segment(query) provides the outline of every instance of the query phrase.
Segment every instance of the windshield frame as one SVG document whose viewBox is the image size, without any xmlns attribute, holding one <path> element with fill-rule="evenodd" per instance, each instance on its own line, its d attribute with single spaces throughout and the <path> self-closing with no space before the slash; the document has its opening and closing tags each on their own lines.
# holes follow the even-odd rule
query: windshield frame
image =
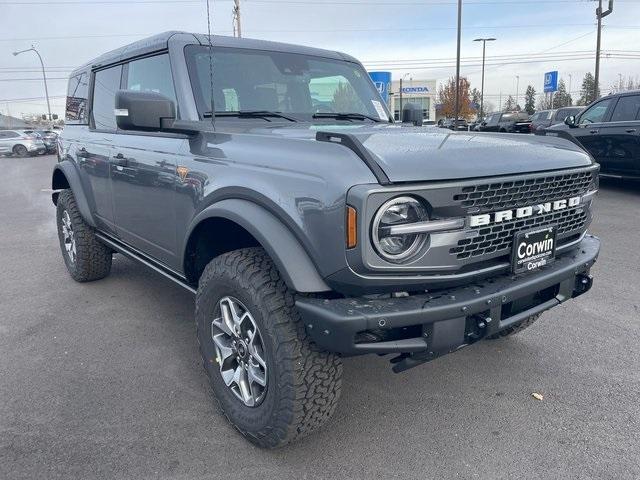
<svg viewBox="0 0 640 480">
<path fill-rule="evenodd" d="M 272 51 L 265 49 L 255 49 L 243 47 L 213 46 L 213 51 L 214 59 L 217 52 L 230 52 L 281 53 L 325 61 L 346 64 L 358 70 L 371 93 L 370 100 L 375 100 L 379 102 L 386 115 L 386 119 L 380 118 L 379 123 L 394 123 L 389 108 L 378 91 L 365 68 L 359 62 L 343 58 L 304 53 Z M 206 52 L 211 48 L 207 45 L 189 44 L 184 47 L 184 55 L 191 88 L 199 119 L 203 120 L 211 118 L 209 102 L 204 96 L 198 75 L 198 67 L 195 60 L 196 55 Z M 297 122 L 318 124 L 335 123 L 351 123 L 355 121 L 372 122 L 372 120 L 365 118 L 358 120 L 353 118 L 313 118 L 314 112 L 293 112 L 274 110 L 274 113 L 280 113 L 285 116 L 295 118 Z M 233 122 L 242 121 L 264 121 L 259 115 L 251 118 L 240 115 L 236 116 L 224 114 L 224 111 L 215 111 L 220 114 L 220 120 Z M 288 120 L 270 116 L 269 121 L 290 123 Z M 355 114 L 362 115 L 362 112 L 334 112 L 336 113 Z"/>
</svg>

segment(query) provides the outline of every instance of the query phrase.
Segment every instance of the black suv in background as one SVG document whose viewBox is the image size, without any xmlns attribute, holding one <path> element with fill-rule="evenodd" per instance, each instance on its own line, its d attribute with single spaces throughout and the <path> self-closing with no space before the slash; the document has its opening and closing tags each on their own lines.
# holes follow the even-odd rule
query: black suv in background
<svg viewBox="0 0 640 480">
<path fill-rule="evenodd" d="M 499 112 L 490 115 L 479 125 L 479 131 L 513 133 L 531 133 L 531 123 L 528 114 L 525 112 L 507 112 L 505 113 Z"/>
<path fill-rule="evenodd" d="M 569 107 L 565 107 L 557 109 L 539 111 L 531 116 L 531 130 L 534 131 L 545 128 L 564 122 L 565 118 L 569 116 L 577 116 L 585 107 L 583 106 L 573 106 Z"/>
<path fill-rule="evenodd" d="M 550 132 L 562 130 L 567 132 L 583 145 L 601 166 L 601 175 L 632 178 L 640 178 L 640 89 L 611 95 L 602 98 L 592 103 L 576 116 L 568 116 L 563 124 L 555 125 L 545 131 Z"/>
</svg>

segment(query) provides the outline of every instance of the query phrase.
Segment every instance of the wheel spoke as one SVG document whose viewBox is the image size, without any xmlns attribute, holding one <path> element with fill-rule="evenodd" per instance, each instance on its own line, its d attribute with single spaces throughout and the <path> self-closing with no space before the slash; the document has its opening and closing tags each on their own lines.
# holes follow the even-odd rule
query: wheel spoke
<svg viewBox="0 0 640 480">
<path fill-rule="evenodd" d="M 214 327 L 218 329 L 228 336 L 233 336 L 233 333 L 224 319 L 224 317 L 218 317 L 212 321 L 212 327 Z M 212 337 L 215 337 L 215 335 L 212 330 Z"/>
<path fill-rule="evenodd" d="M 220 365 L 221 370 L 226 370 L 231 368 L 231 364 L 236 357 L 236 355 L 233 349 L 229 343 L 227 336 L 223 334 L 219 334 L 212 337 L 217 348 L 217 352 L 219 356 L 218 361 Z"/>
<path fill-rule="evenodd" d="M 248 379 L 250 384 L 255 383 L 263 387 L 266 386 L 266 379 L 264 374 L 259 367 L 251 364 L 249 364 L 248 373 Z"/>
</svg>

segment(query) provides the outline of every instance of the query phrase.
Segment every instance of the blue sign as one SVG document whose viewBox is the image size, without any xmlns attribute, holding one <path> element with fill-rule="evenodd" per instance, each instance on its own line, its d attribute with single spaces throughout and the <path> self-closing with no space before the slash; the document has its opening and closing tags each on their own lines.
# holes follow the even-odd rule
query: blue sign
<svg viewBox="0 0 640 480">
<path fill-rule="evenodd" d="M 371 78 L 379 92 L 382 98 L 388 106 L 389 100 L 389 92 L 391 85 L 391 78 L 392 80 L 391 72 L 368 72 Z"/>
<path fill-rule="evenodd" d="M 544 92 L 546 93 L 550 92 L 554 92 L 558 90 L 558 71 L 552 71 L 544 74 Z"/>
<path fill-rule="evenodd" d="M 403 87 L 402 90 L 403 94 L 410 94 L 425 93 L 429 92 L 429 91 L 428 87 L 424 86 L 418 86 L 414 87 Z"/>
</svg>

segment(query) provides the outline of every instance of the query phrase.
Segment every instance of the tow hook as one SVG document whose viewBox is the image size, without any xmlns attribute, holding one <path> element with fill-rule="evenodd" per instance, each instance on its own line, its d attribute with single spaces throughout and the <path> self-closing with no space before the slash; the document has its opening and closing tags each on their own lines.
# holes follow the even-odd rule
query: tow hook
<svg viewBox="0 0 640 480">
<path fill-rule="evenodd" d="M 591 289 L 593 282 L 593 276 L 586 274 L 580 274 L 576 276 L 576 277 L 573 295 L 573 299 L 574 298 L 585 293 Z"/>
<path fill-rule="evenodd" d="M 467 335 L 468 338 L 473 341 L 479 340 L 485 336 L 487 331 L 487 327 L 491 324 L 492 318 L 488 315 L 483 313 L 479 313 L 471 317 L 471 324 L 469 330 L 471 331 Z"/>
</svg>

